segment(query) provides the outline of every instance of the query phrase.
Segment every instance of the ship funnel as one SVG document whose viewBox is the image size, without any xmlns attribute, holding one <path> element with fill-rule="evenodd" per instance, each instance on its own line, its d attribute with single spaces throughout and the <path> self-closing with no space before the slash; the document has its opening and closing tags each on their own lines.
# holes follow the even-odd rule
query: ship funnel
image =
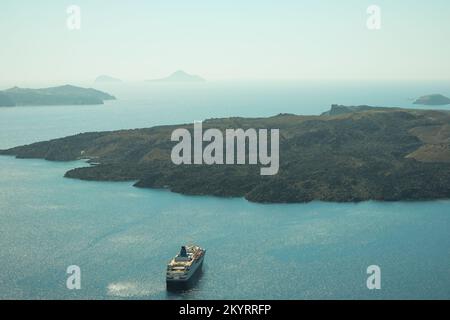
<svg viewBox="0 0 450 320">
<path fill-rule="evenodd" d="M 180 257 L 188 257 L 186 247 L 184 246 L 182 246 L 179 254 Z"/>
</svg>

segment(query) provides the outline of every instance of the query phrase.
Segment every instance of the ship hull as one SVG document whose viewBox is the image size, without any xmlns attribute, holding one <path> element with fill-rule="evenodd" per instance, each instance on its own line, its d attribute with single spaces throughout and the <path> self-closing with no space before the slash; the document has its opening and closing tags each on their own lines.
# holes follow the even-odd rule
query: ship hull
<svg viewBox="0 0 450 320">
<path fill-rule="evenodd" d="M 195 285 L 199 279 L 201 277 L 204 257 L 204 255 L 198 263 L 197 267 L 192 272 L 186 279 L 166 279 L 166 287 L 168 291 L 181 291 L 188 290 L 195 286 Z"/>
</svg>

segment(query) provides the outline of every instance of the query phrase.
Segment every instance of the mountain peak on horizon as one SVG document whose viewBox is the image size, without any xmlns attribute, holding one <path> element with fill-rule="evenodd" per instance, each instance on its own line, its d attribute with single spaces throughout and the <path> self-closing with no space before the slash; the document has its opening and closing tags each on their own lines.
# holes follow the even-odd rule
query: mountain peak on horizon
<svg viewBox="0 0 450 320">
<path fill-rule="evenodd" d="M 206 80 L 201 77 L 197 75 L 192 75 L 182 70 L 177 70 L 171 74 L 167 77 L 158 79 L 150 80 L 147 81 L 154 82 L 205 82 Z"/>
<path fill-rule="evenodd" d="M 122 80 L 108 75 L 101 75 L 97 77 L 94 82 L 122 82 Z"/>
</svg>

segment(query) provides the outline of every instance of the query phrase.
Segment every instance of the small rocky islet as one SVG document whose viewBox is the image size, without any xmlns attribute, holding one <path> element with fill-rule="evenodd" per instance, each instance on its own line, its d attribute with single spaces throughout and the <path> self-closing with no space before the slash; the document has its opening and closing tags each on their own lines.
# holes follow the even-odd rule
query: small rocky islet
<svg viewBox="0 0 450 320">
<path fill-rule="evenodd" d="M 414 104 L 419 105 L 437 106 L 450 105 L 450 98 L 447 97 L 441 94 L 432 94 L 430 95 L 426 95 L 421 97 L 414 101 Z"/>
</svg>

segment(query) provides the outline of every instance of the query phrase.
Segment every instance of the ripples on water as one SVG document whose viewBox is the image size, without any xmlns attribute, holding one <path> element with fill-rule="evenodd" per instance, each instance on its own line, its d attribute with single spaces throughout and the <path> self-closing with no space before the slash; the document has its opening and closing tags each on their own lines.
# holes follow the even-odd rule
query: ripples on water
<svg viewBox="0 0 450 320">
<path fill-rule="evenodd" d="M 339 204 L 315 202 L 307 204 L 279 205 L 252 204 L 242 199 L 227 199 L 183 196 L 165 191 L 136 189 L 127 183 L 86 182 L 62 178 L 64 172 L 83 163 L 78 162 L 64 163 L 35 160 L 17 160 L 11 157 L 0 157 L 0 298 L 214 299 L 252 298 L 256 299 L 379 298 L 450 298 L 450 201 L 437 201 L 421 203 L 381 203 Z M 140 127 L 164 123 L 188 122 L 213 116 L 242 115 L 246 116 L 269 115 L 284 112 L 316 114 L 327 109 L 329 103 L 346 103 L 350 99 L 345 90 L 331 89 L 318 100 L 301 94 L 307 91 L 299 87 L 277 87 L 261 98 L 261 87 L 233 88 L 234 96 L 226 96 L 227 90 L 195 88 L 170 95 L 172 89 L 148 90 L 156 95 L 124 91 L 122 100 L 104 106 L 11 108 L 0 111 L 0 148 L 87 131 Z M 203 275 L 194 290 L 181 294 L 166 294 L 164 278 L 166 264 L 184 242 L 195 242 L 208 249 Z M 373 263 L 382 268 L 382 290 L 374 292 L 365 288 L 366 268 Z M 68 291 L 65 287 L 67 265 L 80 265 L 82 272 L 82 291 Z M 357 103 L 388 105 L 377 94 L 381 89 L 374 87 L 364 103 L 362 94 L 356 94 Z M 410 86 L 404 85 L 402 91 L 385 95 L 396 102 L 409 97 Z M 302 107 L 302 101 L 310 101 L 307 107 Z M 283 107 L 273 106 L 277 100 Z M 340 99 L 331 97 L 333 91 Z"/>
</svg>

